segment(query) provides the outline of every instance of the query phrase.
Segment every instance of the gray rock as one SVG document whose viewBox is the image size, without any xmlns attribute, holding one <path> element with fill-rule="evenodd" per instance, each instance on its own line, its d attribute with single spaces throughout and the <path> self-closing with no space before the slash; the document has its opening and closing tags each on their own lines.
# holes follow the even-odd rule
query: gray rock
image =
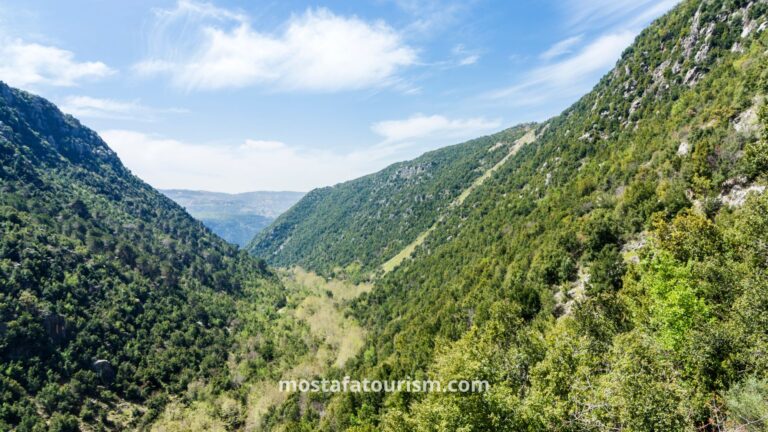
<svg viewBox="0 0 768 432">
<path fill-rule="evenodd" d="M 115 378 L 115 372 L 111 364 L 108 360 L 98 359 L 92 365 L 92 369 L 97 373 L 104 384 L 107 385 L 111 384 Z"/>
</svg>

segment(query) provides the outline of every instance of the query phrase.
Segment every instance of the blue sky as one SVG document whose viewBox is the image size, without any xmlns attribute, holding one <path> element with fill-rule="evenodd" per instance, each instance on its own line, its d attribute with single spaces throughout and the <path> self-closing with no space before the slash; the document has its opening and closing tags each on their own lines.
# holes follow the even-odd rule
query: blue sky
<svg viewBox="0 0 768 432">
<path fill-rule="evenodd" d="M 557 114 L 591 88 L 611 67 L 643 27 L 673 7 L 679 0 L 460 0 L 258 1 L 134 0 L 127 2 L 101 0 L 5 0 L 0 3 L 0 80 L 45 96 L 101 134 L 131 170 L 155 187 L 238 192 L 256 190 L 308 190 L 368 174 L 397 161 L 413 158 L 426 151 L 504 129 L 521 122 L 540 121 Z"/>
</svg>

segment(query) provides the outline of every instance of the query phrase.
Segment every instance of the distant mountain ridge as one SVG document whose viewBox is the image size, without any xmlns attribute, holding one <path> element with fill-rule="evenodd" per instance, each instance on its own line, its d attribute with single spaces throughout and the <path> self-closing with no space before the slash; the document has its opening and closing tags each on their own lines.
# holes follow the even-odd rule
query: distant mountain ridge
<svg viewBox="0 0 768 432">
<path fill-rule="evenodd" d="M 161 192 L 182 206 L 194 217 L 201 221 L 215 233 L 231 243 L 243 247 L 251 241 L 256 234 L 273 222 L 275 218 L 286 211 L 306 194 L 302 192 L 280 191 L 259 191 L 233 194 L 195 190 L 173 189 L 168 189 Z"/>
</svg>

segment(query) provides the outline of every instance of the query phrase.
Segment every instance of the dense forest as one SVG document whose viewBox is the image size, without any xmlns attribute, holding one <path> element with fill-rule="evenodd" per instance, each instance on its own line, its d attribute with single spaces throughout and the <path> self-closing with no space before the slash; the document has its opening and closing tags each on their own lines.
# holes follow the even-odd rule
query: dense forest
<svg viewBox="0 0 768 432">
<path fill-rule="evenodd" d="M 45 100 L 0 84 L 0 295 L 0 430 L 35 431 L 74 431 L 87 424 L 89 430 L 121 430 L 151 424 L 171 399 L 186 391 L 191 382 L 204 381 L 214 388 L 231 387 L 227 363 L 236 335 L 251 332 L 261 334 L 265 345 L 271 343 L 263 330 L 270 316 L 285 299 L 281 284 L 264 264 L 218 238 L 176 204 L 132 175 L 97 135 Z M 270 359 L 280 355 L 275 349 Z"/>
<path fill-rule="evenodd" d="M 343 274 L 358 278 L 365 277 L 399 252 L 437 221 L 466 188 L 508 154 L 511 145 L 526 132 L 525 127 L 517 127 L 487 137 L 429 152 L 414 160 L 395 164 L 377 173 L 331 187 L 313 190 L 254 239 L 247 249 L 277 266 L 300 265 L 328 275 Z"/>
<path fill-rule="evenodd" d="M 288 402 L 302 408 L 276 414 L 275 424 L 288 424 L 287 430 L 417 431 L 548 430 L 575 431 L 768 430 L 768 277 L 768 194 L 768 110 L 764 99 L 768 91 L 768 2 L 741 0 L 687 0 L 644 31 L 597 87 L 562 114 L 536 127 L 536 140 L 523 148 L 436 225 L 408 261 L 377 279 L 373 290 L 352 303 L 352 313 L 370 333 L 365 348 L 339 375 L 394 378 L 426 376 L 441 380 L 483 378 L 493 383 L 486 394 L 345 394 L 307 403 L 298 394 Z M 288 260 L 323 271 L 325 262 L 344 262 L 348 256 L 329 248 L 319 261 Z"/>
</svg>

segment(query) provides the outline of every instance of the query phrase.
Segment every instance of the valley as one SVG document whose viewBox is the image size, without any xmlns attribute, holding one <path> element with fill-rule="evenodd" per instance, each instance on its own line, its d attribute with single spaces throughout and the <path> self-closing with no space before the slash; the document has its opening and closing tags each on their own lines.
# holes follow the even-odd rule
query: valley
<svg viewBox="0 0 768 432">
<path fill-rule="evenodd" d="M 282 338 L 295 338 L 301 340 L 305 349 L 290 362 L 283 363 L 272 369 L 268 375 L 260 377 L 249 377 L 249 358 L 260 355 L 254 348 L 250 339 L 253 335 L 243 333 L 236 344 L 246 351 L 231 353 L 229 364 L 231 379 L 239 384 L 239 390 L 231 394 L 215 394 L 203 385 L 189 388 L 186 403 L 171 403 L 152 427 L 152 431 L 227 431 L 234 425 L 227 423 L 227 415 L 216 414 L 232 410 L 231 416 L 242 422 L 235 425 L 247 431 L 261 430 L 277 415 L 276 411 L 290 397 L 297 396 L 280 391 L 278 383 L 282 380 L 297 380 L 336 375 L 344 367 L 348 360 L 357 355 L 364 345 L 366 332 L 356 321 L 345 314 L 347 304 L 373 287 L 369 284 L 354 284 L 348 281 L 330 280 L 297 267 L 289 270 L 280 270 L 278 274 L 286 293 L 286 302 L 277 312 L 278 316 L 269 325 L 286 329 Z M 244 406 L 238 407 L 237 397 L 245 398 Z M 244 316 L 248 316 L 247 306 L 243 304 Z M 305 399 L 298 404 L 308 404 Z"/>
<path fill-rule="evenodd" d="M 310 404 L 302 417 L 285 417 L 288 427 L 362 431 L 512 430 L 694 430 L 709 422 L 697 413 L 732 411 L 759 424 L 768 410 L 764 364 L 751 354 L 767 341 L 763 328 L 743 321 L 765 307 L 764 262 L 764 214 L 764 173 L 765 107 L 759 102 L 766 91 L 766 33 L 754 32 L 766 18 L 761 2 L 690 2 L 685 2 L 640 35 L 613 70 L 589 93 L 564 113 L 542 124 L 514 129 L 514 139 L 486 141 L 486 151 L 500 150 L 496 142 L 526 142 L 508 160 L 503 154 L 465 181 L 438 210 L 412 219 L 421 229 L 405 236 L 397 225 L 375 213 L 351 212 L 346 227 L 327 238 L 338 240 L 354 234 L 357 226 L 373 225 L 380 238 L 406 239 L 381 259 L 379 245 L 371 251 L 323 247 L 283 256 L 263 254 L 274 263 L 303 262 L 309 268 L 325 274 L 359 274 L 327 263 L 352 263 L 373 273 L 374 289 L 351 304 L 351 311 L 371 336 L 362 357 L 347 369 L 351 375 L 402 377 L 418 371 L 433 377 L 482 377 L 496 384 L 483 397 L 442 395 L 331 396 L 313 412 L 335 413 L 316 421 Z M 254 252 L 272 243 L 286 251 L 298 232 L 325 233 L 317 217 L 328 214 L 322 202 L 340 187 L 296 206 L 294 212 L 311 204 L 310 217 L 274 224 L 275 237 L 258 237 Z M 372 203 L 391 203 L 389 191 L 375 188 L 359 195 Z M 739 430 L 739 420 L 734 416 L 717 420 L 720 428 Z M 741 120 L 760 111 L 759 129 L 744 127 Z M 737 206 L 725 204 L 744 190 L 755 191 Z M 401 198 L 401 202 L 418 202 L 418 192 Z M 759 402 L 744 410 L 744 398 Z"/>
<path fill-rule="evenodd" d="M 133 174 L 98 134 L 41 97 L 0 82 L 0 430 L 42 432 L 137 430 L 158 432 L 217 431 L 477 432 L 484 431 L 727 431 L 762 432 L 768 428 L 768 51 L 768 3 L 764 0 L 684 0 L 641 32 L 595 87 L 558 115 L 435 150 L 360 178 L 307 192 L 235 196 L 181 190 L 160 192 Z M 490 384 L 485 392 L 281 392 L 278 383 L 285 379 L 342 378 L 346 376 L 395 381 L 410 378 L 442 381 L 481 380 Z M 281 142 L 253 142 L 251 147 L 289 152 Z M 270 224 L 246 241 L 241 222 L 251 231 Z M 237 220 L 255 214 L 271 220 Z"/>
</svg>

